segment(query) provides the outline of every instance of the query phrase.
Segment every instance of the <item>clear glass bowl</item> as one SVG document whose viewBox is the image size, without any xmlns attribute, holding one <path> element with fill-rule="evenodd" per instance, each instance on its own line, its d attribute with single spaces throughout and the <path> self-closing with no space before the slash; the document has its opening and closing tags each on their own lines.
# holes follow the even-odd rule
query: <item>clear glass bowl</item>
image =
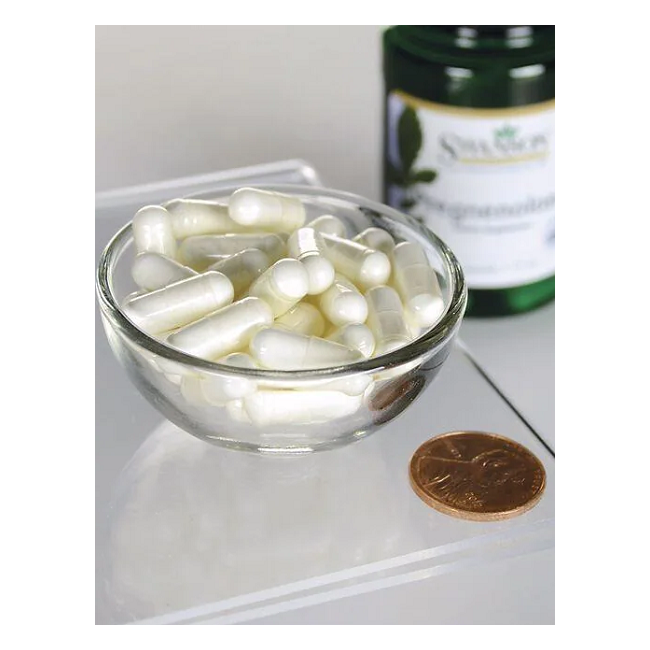
<svg viewBox="0 0 650 650">
<path fill-rule="evenodd" d="M 436 376 L 449 353 L 466 308 L 467 292 L 461 267 L 450 249 L 428 229 L 410 217 L 384 205 L 347 193 L 323 188 L 283 185 L 258 187 L 297 196 L 305 203 L 308 221 L 323 214 L 335 215 L 345 222 L 350 237 L 370 226 L 382 227 L 399 240 L 415 241 L 421 245 L 438 276 L 446 307 L 444 314 L 436 325 L 406 346 L 381 356 L 350 365 L 315 370 L 285 371 L 234 368 L 188 355 L 140 331 L 119 308 L 125 296 L 137 289 L 131 277 L 131 267 L 135 252 L 130 222 L 116 234 L 103 252 L 97 271 L 97 293 L 105 331 L 112 350 L 141 394 L 169 420 L 194 436 L 215 444 L 247 451 L 277 453 L 302 453 L 333 448 L 367 436 L 392 420 L 407 408 Z M 226 202 L 234 187 L 192 197 Z M 326 392 L 327 407 L 316 406 L 305 413 L 303 406 L 323 397 L 315 394 Z M 224 392 L 224 387 L 232 398 L 226 402 L 213 396 Z"/>
</svg>

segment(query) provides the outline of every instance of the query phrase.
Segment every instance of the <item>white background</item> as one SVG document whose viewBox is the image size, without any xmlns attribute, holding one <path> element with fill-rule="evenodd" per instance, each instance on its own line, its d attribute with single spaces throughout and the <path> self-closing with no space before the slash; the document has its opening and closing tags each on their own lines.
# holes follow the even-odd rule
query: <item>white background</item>
<svg viewBox="0 0 650 650">
<path fill-rule="evenodd" d="M 97 26 L 96 37 L 96 191 L 289 158 L 302 158 L 314 165 L 329 186 L 380 199 L 383 83 L 381 56 L 381 26 Z"/>
</svg>

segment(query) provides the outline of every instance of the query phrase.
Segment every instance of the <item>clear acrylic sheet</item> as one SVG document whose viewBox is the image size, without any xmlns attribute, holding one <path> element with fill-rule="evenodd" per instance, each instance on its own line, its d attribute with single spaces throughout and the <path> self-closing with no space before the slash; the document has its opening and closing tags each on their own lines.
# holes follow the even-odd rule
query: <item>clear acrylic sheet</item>
<svg viewBox="0 0 650 650">
<path fill-rule="evenodd" d="M 436 591 L 435 585 L 474 572 L 477 581 L 494 581 L 494 573 L 478 572 L 477 567 L 507 567 L 517 558 L 554 548 L 554 457 L 486 379 L 459 345 L 452 353 L 440 375 L 406 412 L 368 439 L 342 449 L 300 457 L 270 458 L 213 447 L 187 434 L 165 420 L 137 394 L 110 351 L 97 316 L 96 491 L 97 623 L 231 623 L 256 621 L 346 599 L 350 603 L 375 592 L 398 593 L 397 587 L 431 580 L 432 623 L 464 616 L 456 604 Z M 480 523 L 451 518 L 427 507 L 409 488 L 408 461 L 420 443 L 441 432 L 466 429 L 492 431 L 523 443 L 540 458 L 547 472 L 547 489 L 539 504 L 523 516 L 503 522 Z M 213 174 L 208 181 L 160 184 L 139 194 L 136 189 L 100 198 L 96 224 L 98 252 L 140 205 L 236 182 L 319 182 L 316 172 L 301 161 L 286 161 L 273 166 L 230 171 L 224 180 Z M 548 584 L 552 592 L 552 554 L 546 562 L 534 564 L 525 582 Z M 472 593 L 467 593 L 462 605 L 471 610 Z M 497 606 L 499 590 L 508 586 L 492 585 Z M 409 607 L 396 598 L 395 607 Z"/>
</svg>

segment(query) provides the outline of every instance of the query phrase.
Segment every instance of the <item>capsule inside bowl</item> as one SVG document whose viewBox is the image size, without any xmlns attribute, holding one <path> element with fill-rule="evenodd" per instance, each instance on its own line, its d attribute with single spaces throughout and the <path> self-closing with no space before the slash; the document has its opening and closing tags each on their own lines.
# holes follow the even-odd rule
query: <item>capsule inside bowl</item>
<svg viewBox="0 0 650 650">
<path fill-rule="evenodd" d="M 193 214 L 203 233 L 194 235 L 188 218 L 171 231 L 178 255 L 189 237 L 256 236 L 259 244 L 272 235 L 280 242 L 274 254 L 289 262 L 281 275 L 268 273 L 270 266 L 248 282 L 235 275 L 220 274 L 220 296 L 215 283 L 205 283 L 204 294 L 184 297 L 186 308 L 181 316 L 174 314 L 175 305 L 163 300 L 146 319 L 130 318 L 128 304 L 121 304 L 136 287 L 128 271 L 136 254 L 148 254 L 146 241 L 134 243 L 128 226 L 115 237 L 105 251 L 98 271 L 98 294 L 111 345 L 144 396 L 171 420 L 194 435 L 218 444 L 257 451 L 319 450 L 356 440 L 380 426 L 370 399 L 384 384 L 406 375 L 420 374 L 425 385 L 437 374 L 462 319 L 466 300 L 462 272 L 452 252 L 421 224 L 390 208 L 345 193 L 319 188 L 297 187 L 266 187 L 264 201 L 253 211 L 257 188 L 249 188 L 245 217 L 240 204 L 227 218 L 238 224 L 235 232 L 210 233 L 210 218 L 201 216 L 197 206 L 223 217 L 233 191 L 194 197 Z M 300 256 L 310 259 L 317 255 L 331 265 L 343 283 L 350 283 L 368 311 L 324 308 L 323 295 L 333 287 L 321 278 L 321 285 L 314 283 Z M 238 303 L 258 300 L 271 309 L 247 326 L 218 317 L 221 311 L 231 312 Z M 213 272 L 241 251 L 230 243 L 231 248 L 209 269 L 186 266 L 193 274 L 143 295 L 173 289 L 176 296 L 184 292 L 185 283 Z M 444 306 L 436 323 L 423 326 L 412 298 L 435 293 Z M 331 229 L 317 237 L 306 230 L 302 247 L 290 237 L 320 223 Z M 155 329 L 173 326 L 173 334 L 161 341 L 159 332 L 147 331 L 146 322 L 156 321 Z M 247 355 L 251 362 L 240 366 L 227 362 L 230 355 Z M 388 261 L 388 274 L 383 261 L 370 273 L 363 264 L 373 259 Z M 400 255 L 399 250 L 416 248 L 423 254 Z M 330 240 L 330 249 L 313 244 Z M 134 364 L 134 354 L 138 354 L 145 362 Z M 429 273 L 422 268 L 422 258 L 428 261 Z M 169 257 L 181 267 L 186 260 Z M 228 281 L 233 296 L 223 291 Z M 250 237 L 240 243 L 250 249 Z M 365 253 L 369 250 L 381 253 L 381 257 Z M 289 217 L 281 216 L 288 205 Z M 369 243 L 384 249 L 371 249 Z"/>
</svg>

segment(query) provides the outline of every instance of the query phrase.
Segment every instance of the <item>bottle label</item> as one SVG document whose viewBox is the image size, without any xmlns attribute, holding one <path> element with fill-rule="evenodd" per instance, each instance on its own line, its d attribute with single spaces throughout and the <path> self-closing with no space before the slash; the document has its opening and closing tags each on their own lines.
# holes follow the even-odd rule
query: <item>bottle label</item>
<svg viewBox="0 0 650 650">
<path fill-rule="evenodd" d="M 450 106 L 421 100 L 394 90 L 388 97 L 387 128 L 388 203 L 422 221 L 450 247 L 462 265 L 468 286 L 477 289 L 506 288 L 528 284 L 554 275 L 555 260 L 554 189 L 554 101 L 505 109 L 480 109 Z"/>
</svg>

